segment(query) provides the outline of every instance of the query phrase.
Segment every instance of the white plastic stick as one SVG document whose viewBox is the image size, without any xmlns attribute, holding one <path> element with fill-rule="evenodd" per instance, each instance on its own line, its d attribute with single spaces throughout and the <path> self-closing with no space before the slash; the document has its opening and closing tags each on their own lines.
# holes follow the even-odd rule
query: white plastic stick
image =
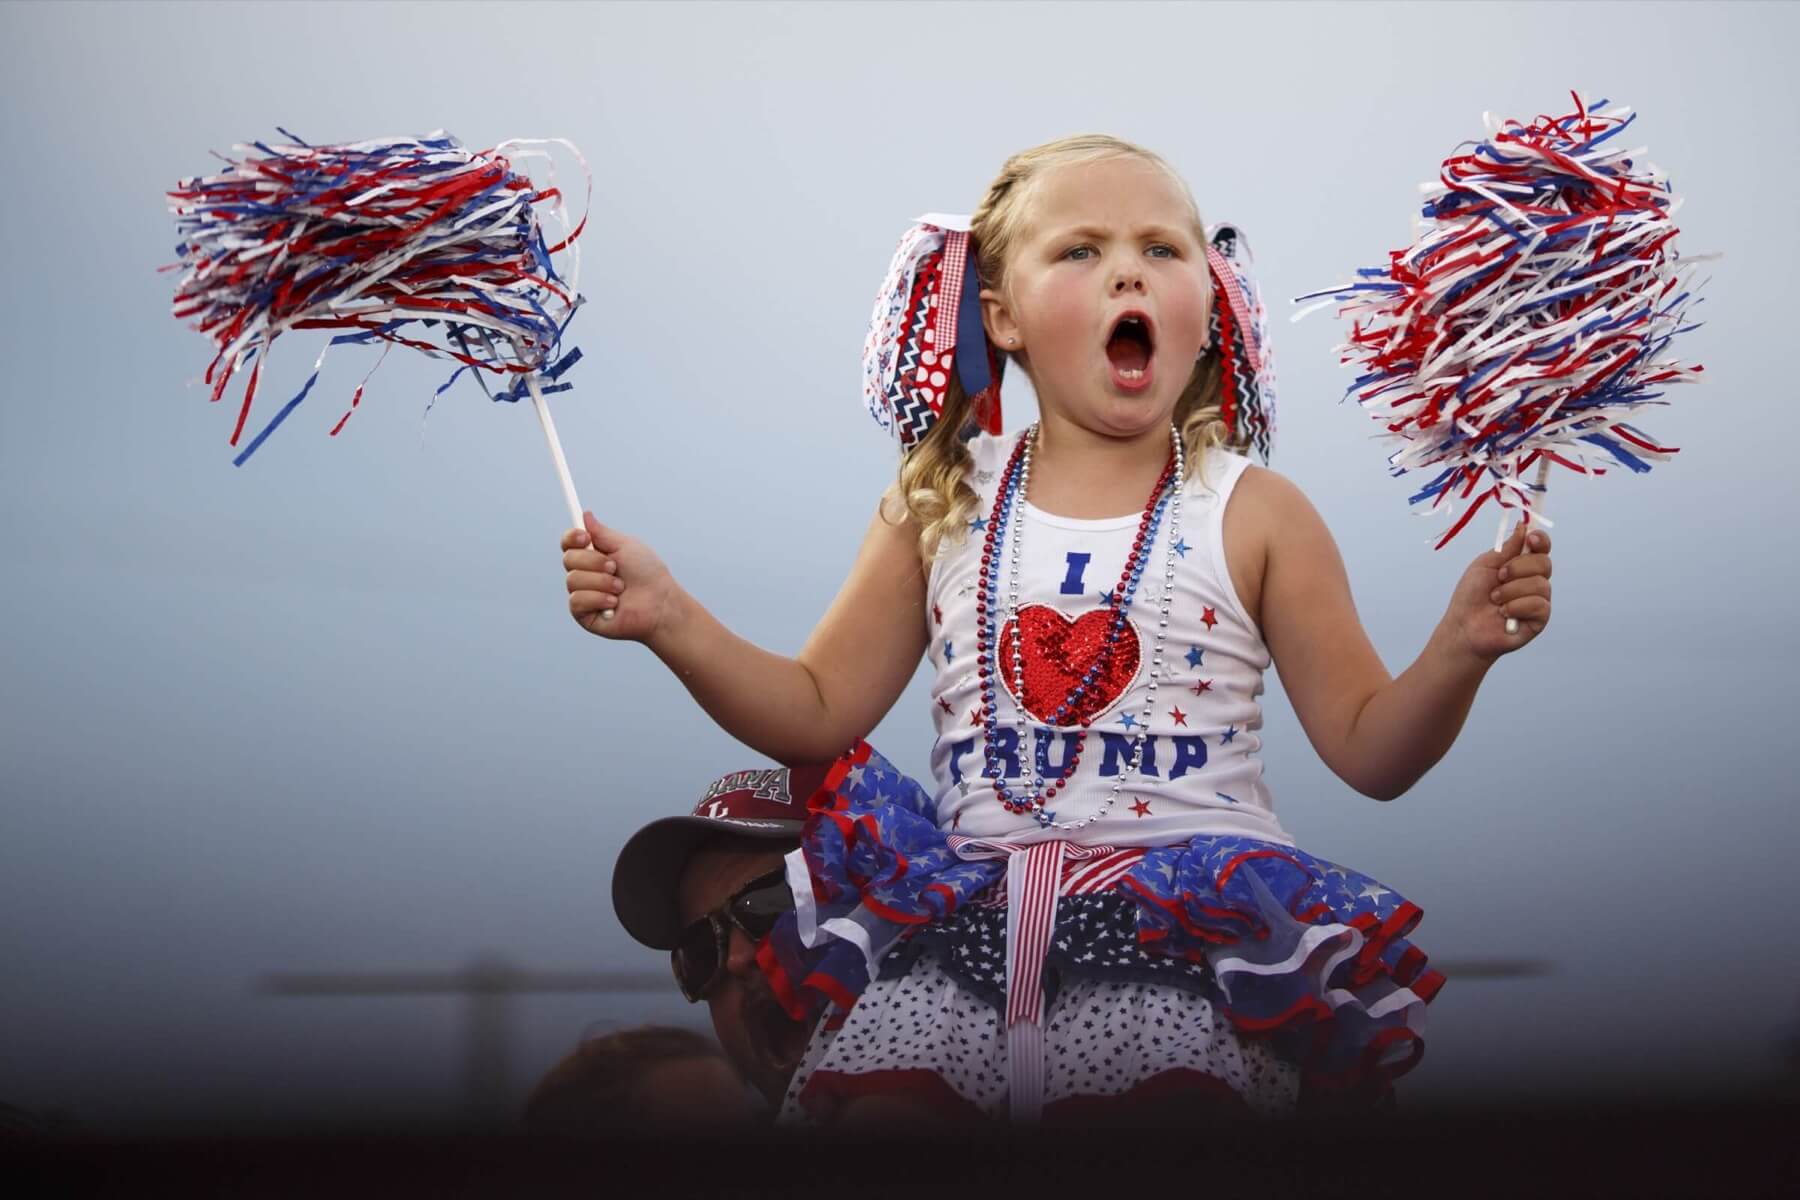
<svg viewBox="0 0 1800 1200">
<path fill-rule="evenodd" d="M 551 453 L 571 519 L 571 527 L 580 528 L 584 527 L 583 512 L 547 403 L 539 387 L 537 374 L 533 372 L 526 377 L 526 383 Z"/>
<path fill-rule="evenodd" d="M 1540 498 L 1537 504 L 1538 515 L 1542 515 L 1543 502 L 1541 498 L 1546 492 L 1546 482 L 1550 460 L 1547 455 L 1540 455 L 1535 485 Z M 1495 544 L 1495 551 L 1499 552 L 1504 546 L 1508 533 L 1505 516 L 1503 512 Z M 1518 622 L 1516 618 L 1508 617 L 1505 623 L 1505 630 L 1508 635 L 1516 634 L 1518 630 Z M 1524 523 L 1523 516 L 1520 523 Z"/>
</svg>

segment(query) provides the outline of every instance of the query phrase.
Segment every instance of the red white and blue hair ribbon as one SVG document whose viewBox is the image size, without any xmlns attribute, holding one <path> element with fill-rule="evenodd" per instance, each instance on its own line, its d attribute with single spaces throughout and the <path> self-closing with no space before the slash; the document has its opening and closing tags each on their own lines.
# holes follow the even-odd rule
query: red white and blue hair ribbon
<svg viewBox="0 0 1800 1200">
<path fill-rule="evenodd" d="M 312 390 L 331 345 L 378 343 L 407 346 L 460 364 L 437 394 L 471 371 L 491 399 L 516 402 L 529 394 L 567 390 L 557 379 L 580 358 L 580 351 L 562 347 L 567 325 L 579 304 L 577 240 L 587 217 L 570 229 L 563 193 L 555 184 L 550 144 L 562 145 L 580 161 L 579 151 L 562 139 L 514 140 L 471 152 L 445 132 L 314 147 L 283 131 L 286 143 L 238 145 L 220 173 L 181 180 L 168 194 L 179 237 L 174 315 L 210 336 L 217 350 L 203 377 L 217 402 L 240 369 L 251 368 L 229 443 L 236 447 L 244 431 L 271 347 L 280 334 L 297 329 L 343 330 L 327 342 L 300 391 L 270 417 L 234 460 L 241 466 Z M 550 184 L 540 187 L 518 169 L 520 160 L 544 159 Z M 546 205 L 561 231 L 547 236 L 537 207 Z M 568 258 L 560 272 L 551 259 L 566 250 Z M 353 411 L 364 393 L 358 385 L 349 405 Z"/>
<path fill-rule="evenodd" d="M 954 370 L 971 402 L 973 417 L 987 433 L 1001 433 L 1000 388 L 1001 364 L 982 323 L 976 262 L 970 241 L 968 217 L 933 213 L 920 216 L 904 235 L 877 295 L 863 352 L 864 400 L 877 423 L 896 437 L 905 452 L 924 438 L 942 413 L 951 374 Z"/>
<path fill-rule="evenodd" d="M 970 241 L 968 217 L 935 213 L 920 216 L 903 236 L 876 298 L 863 353 L 864 399 L 877 424 L 895 436 L 905 451 L 923 439 L 940 417 L 953 370 L 973 404 L 972 413 L 979 427 L 990 434 L 1001 433 L 1000 356 L 987 338 L 981 316 L 978 275 Z M 1250 250 L 1239 229 L 1223 223 L 1209 230 L 1207 256 L 1215 293 L 1208 349 L 1219 354 L 1223 373 L 1222 414 L 1233 442 L 1253 447 L 1268 462 L 1274 430 L 1274 370 L 1269 352 L 1265 310 L 1250 271 Z"/>
<path fill-rule="evenodd" d="M 1231 444 L 1255 449 L 1265 464 L 1270 461 L 1275 427 L 1275 375 L 1263 302 L 1250 269 L 1253 261 L 1246 238 L 1238 227 L 1222 222 L 1208 229 L 1206 253 L 1214 292 L 1207 351 L 1218 355 L 1222 376 L 1221 413 Z"/>
<path fill-rule="evenodd" d="M 1676 253 L 1674 215 L 1680 206 L 1663 172 L 1615 140 L 1637 117 L 1625 106 L 1587 105 L 1575 94 L 1575 111 L 1525 124 L 1485 117 L 1489 140 L 1464 144 L 1442 164 L 1439 185 L 1427 185 L 1414 245 L 1390 253 L 1387 266 L 1358 270 L 1359 280 L 1296 299 L 1330 298 L 1295 315 L 1334 303 L 1353 324 L 1341 359 L 1360 370 L 1349 391 L 1399 444 L 1389 459 L 1394 473 L 1431 472 L 1410 501 L 1451 521 L 1435 544 L 1442 548 L 1489 500 L 1541 524 L 1542 479 L 1551 464 L 1585 475 L 1602 475 L 1611 464 L 1642 473 L 1676 451 L 1627 422 L 1638 410 L 1660 403 L 1666 385 L 1689 382 L 1702 371 L 1667 354 L 1673 335 L 1692 329 L 1684 317 L 1696 290 L 1689 273 L 1706 256 L 1683 258 Z"/>
</svg>

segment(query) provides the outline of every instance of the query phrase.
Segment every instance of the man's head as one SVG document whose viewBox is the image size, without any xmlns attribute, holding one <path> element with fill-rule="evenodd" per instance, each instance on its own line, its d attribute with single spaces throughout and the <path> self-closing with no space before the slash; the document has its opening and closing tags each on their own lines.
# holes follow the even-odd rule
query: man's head
<svg viewBox="0 0 1800 1200">
<path fill-rule="evenodd" d="M 716 1035 L 731 1062 L 773 1105 L 778 1103 L 807 1044 L 807 1030 L 793 1021 L 777 1001 L 756 961 L 756 942 L 742 926 L 728 918 L 724 921 L 725 941 L 717 965 L 699 998 L 708 1004 Z M 767 844 L 727 835 L 703 843 L 690 857 L 678 885 L 677 906 L 686 930 L 707 924 L 709 914 L 728 913 L 734 898 L 783 867 L 783 853 Z M 696 930 L 689 941 L 698 941 L 702 935 Z"/>
<path fill-rule="evenodd" d="M 613 899 L 621 922 L 634 938 L 646 945 L 675 952 L 691 984 L 708 1005 L 718 1040 L 736 1069 L 773 1104 L 778 1102 L 806 1045 L 807 1031 L 786 1016 L 755 962 L 756 941 L 747 930 L 764 927 L 772 900 L 778 897 L 784 855 L 797 847 L 809 798 L 823 783 L 828 766 L 735 772 L 714 782 L 690 815 L 653 821 L 625 844 L 613 874 Z"/>
</svg>

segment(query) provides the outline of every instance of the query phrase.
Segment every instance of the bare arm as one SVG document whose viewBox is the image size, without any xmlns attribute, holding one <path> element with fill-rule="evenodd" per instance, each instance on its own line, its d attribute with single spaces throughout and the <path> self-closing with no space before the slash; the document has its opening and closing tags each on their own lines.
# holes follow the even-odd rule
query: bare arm
<svg viewBox="0 0 1800 1200">
<path fill-rule="evenodd" d="M 750 747 L 786 765 L 823 761 L 838 755 L 875 726 L 903 691 L 926 648 L 925 579 L 913 521 L 890 523 L 876 513 L 847 580 L 797 656 L 791 658 L 766 651 L 732 632 L 673 580 L 643 545 L 594 523 L 589 528 L 595 550 L 580 549 L 578 532 L 570 531 L 578 545 L 567 555 L 572 610 L 578 621 L 600 636 L 643 641 L 670 669 L 720 727 Z M 612 617 L 600 619 L 603 604 L 617 609 Z M 605 572 L 603 559 L 616 567 Z"/>
<path fill-rule="evenodd" d="M 1460 580 L 1450 606 L 1416 660 L 1397 677 L 1390 677 L 1357 617 L 1341 556 L 1321 517 L 1295 486 L 1272 472 L 1257 471 L 1253 500 L 1268 504 L 1268 544 L 1261 597 L 1264 637 L 1301 724 L 1323 761 L 1352 788 L 1383 801 L 1403 794 L 1444 756 L 1460 732 L 1487 671 L 1500 654 L 1519 648 L 1542 630 L 1549 617 L 1548 554 L 1524 554 L 1517 536 L 1502 553 L 1481 554 Z M 1515 636 L 1501 633 L 1506 615 L 1521 617 L 1523 627 Z M 1533 548 L 1548 549 L 1547 536 L 1534 534 Z"/>
</svg>

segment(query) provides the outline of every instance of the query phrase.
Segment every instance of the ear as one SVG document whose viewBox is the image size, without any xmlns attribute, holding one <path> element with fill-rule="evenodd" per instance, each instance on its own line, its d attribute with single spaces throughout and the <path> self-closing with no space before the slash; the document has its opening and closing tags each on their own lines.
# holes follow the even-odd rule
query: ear
<svg viewBox="0 0 1800 1200">
<path fill-rule="evenodd" d="M 1017 352 L 1024 349 L 1019 328 L 1002 294 L 990 288 L 984 288 L 979 291 L 984 326 L 991 342 L 1002 352 Z"/>
</svg>

